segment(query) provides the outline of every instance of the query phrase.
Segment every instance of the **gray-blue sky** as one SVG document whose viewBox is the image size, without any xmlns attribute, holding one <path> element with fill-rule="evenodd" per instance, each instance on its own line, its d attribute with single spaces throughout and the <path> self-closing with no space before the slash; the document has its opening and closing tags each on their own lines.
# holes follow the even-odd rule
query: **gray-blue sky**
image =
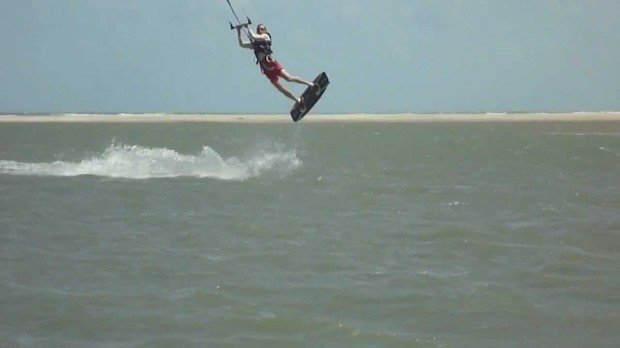
<svg viewBox="0 0 620 348">
<path fill-rule="evenodd" d="M 273 36 L 276 56 L 290 73 L 310 79 L 326 70 L 333 81 L 330 89 L 318 106 L 318 112 L 566 111 L 620 110 L 620 28 L 617 24 L 620 2 L 616 0 L 307 0 L 232 0 L 239 9 L 244 8 L 256 23 L 264 22 Z M 292 104 L 276 91 L 258 70 L 251 51 L 238 48 L 235 33 L 229 30 L 228 23 L 232 16 L 224 0 L 1 0 L 0 5 L 0 112 L 217 112 L 286 113 Z M 298 85 L 289 85 L 296 94 L 304 89 Z"/>
</svg>

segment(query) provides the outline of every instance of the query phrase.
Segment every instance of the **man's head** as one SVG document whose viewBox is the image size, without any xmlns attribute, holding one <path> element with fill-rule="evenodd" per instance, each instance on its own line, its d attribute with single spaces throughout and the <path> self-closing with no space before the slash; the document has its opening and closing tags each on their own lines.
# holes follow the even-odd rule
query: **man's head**
<svg viewBox="0 0 620 348">
<path fill-rule="evenodd" d="M 267 33 L 266 28 L 266 26 L 262 23 L 257 26 L 257 34 L 262 34 Z"/>
</svg>

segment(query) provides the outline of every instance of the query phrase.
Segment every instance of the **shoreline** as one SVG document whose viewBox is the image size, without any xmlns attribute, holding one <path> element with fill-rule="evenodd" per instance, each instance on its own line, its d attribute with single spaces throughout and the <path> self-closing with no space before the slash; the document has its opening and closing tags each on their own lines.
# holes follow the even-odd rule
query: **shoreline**
<svg viewBox="0 0 620 348">
<path fill-rule="evenodd" d="M 316 114 L 307 115 L 300 123 L 357 123 L 372 122 L 425 123 L 442 122 L 548 122 L 599 122 L 620 121 L 620 112 L 579 112 L 577 113 L 521 113 L 517 114 L 503 113 L 496 113 L 474 114 L 470 113 L 456 114 Z M 77 114 L 55 115 L 33 114 L 31 115 L 0 115 L 0 123 L 293 123 L 288 114 L 262 114 L 258 115 L 242 114 L 107 114 Z"/>
</svg>

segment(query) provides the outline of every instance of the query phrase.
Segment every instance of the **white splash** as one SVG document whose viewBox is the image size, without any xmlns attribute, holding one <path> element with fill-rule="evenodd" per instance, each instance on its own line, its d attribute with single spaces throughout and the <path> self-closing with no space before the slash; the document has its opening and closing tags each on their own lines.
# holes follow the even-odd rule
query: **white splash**
<svg viewBox="0 0 620 348">
<path fill-rule="evenodd" d="M 85 175 L 137 179 L 155 178 L 186 177 L 212 178 L 224 180 L 236 180 L 240 181 L 266 173 L 284 175 L 299 167 L 302 163 L 294 150 L 285 150 L 280 147 L 267 151 L 263 150 L 257 151 L 252 155 L 241 158 L 236 157 L 224 158 L 208 146 L 204 146 L 200 152 L 194 155 L 182 154 L 174 150 L 163 148 L 149 148 L 136 145 L 123 145 L 111 144 L 102 154 L 77 162 L 58 161 L 45 163 L 28 163 L 0 160 L 0 174 L 43 176 L 63 176 L 67 177 Z"/>
</svg>

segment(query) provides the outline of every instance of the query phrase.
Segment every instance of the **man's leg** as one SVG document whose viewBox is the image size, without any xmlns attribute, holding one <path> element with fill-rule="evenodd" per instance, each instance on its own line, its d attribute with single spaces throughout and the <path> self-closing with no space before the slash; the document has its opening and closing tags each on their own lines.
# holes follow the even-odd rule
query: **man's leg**
<svg viewBox="0 0 620 348">
<path fill-rule="evenodd" d="M 272 81 L 272 83 L 279 91 L 290 99 L 298 103 L 300 102 L 300 98 L 295 97 L 294 95 L 285 88 L 278 82 L 276 82 Z"/>
<path fill-rule="evenodd" d="M 315 84 L 304 80 L 296 76 L 293 76 L 289 74 L 285 69 L 280 72 L 280 76 L 286 80 L 286 81 L 299 83 L 300 84 L 304 84 L 310 87 L 316 86 L 315 85 Z"/>
</svg>

